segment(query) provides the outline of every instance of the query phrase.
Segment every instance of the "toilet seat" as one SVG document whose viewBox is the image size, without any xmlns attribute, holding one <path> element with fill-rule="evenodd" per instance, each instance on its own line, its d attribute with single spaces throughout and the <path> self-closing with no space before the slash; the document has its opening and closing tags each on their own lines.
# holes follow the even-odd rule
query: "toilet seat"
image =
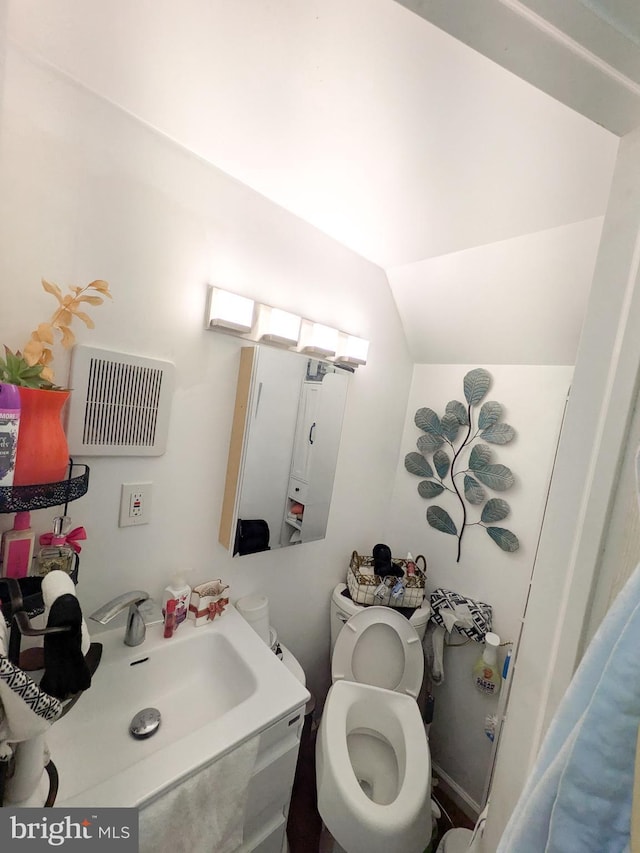
<svg viewBox="0 0 640 853">
<path fill-rule="evenodd" d="M 429 840 L 431 829 L 431 813 L 428 807 L 431 783 L 430 755 L 421 716 L 416 702 L 407 695 L 340 679 L 329 690 L 319 729 L 316 750 L 319 812 L 330 833 L 343 848 L 351 853 L 371 853 L 378 850 L 387 853 L 422 853 Z M 354 738 L 369 742 L 353 743 Z"/>
<path fill-rule="evenodd" d="M 421 687 L 424 669 L 424 656 L 420 639 L 414 628 L 405 617 L 388 607 L 371 606 L 353 615 L 345 624 L 337 638 L 332 658 L 332 682 L 343 680 L 370 685 L 398 693 L 403 693 L 415 699 L 418 695 Z"/>
</svg>

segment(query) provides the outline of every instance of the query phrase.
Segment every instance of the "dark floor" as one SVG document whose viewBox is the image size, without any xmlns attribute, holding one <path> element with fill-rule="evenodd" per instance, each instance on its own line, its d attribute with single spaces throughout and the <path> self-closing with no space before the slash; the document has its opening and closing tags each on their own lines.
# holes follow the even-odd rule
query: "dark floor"
<svg viewBox="0 0 640 853">
<path fill-rule="evenodd" d="M 316 808 L 315 751 L 315 742 L 316 732 L 312 728 L 312 718 L 310 714 L 306 719 L 302 735 L 298 761 L 291 801 L 287 831 L 290 853 L 318 853 L 322 823 Z M 433 791 L 433 795 L 443 811 L 443 816 L 438 825 L 438 840 L 452 825 L 473 828 L 473 823 L 437 785 Z"/>
</svg>

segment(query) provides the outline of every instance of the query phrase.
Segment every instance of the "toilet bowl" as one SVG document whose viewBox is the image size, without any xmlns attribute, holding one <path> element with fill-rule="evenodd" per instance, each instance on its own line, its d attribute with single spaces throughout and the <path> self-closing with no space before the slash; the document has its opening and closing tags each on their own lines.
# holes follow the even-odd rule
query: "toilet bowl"
<svg viewBox="0 0 640 853">
<path fill-rule="evenodd" d="M 338 844 L 349 853 L 421 853 L 429 842 L 431 833 L 431 772 L 429 748 L 421 715 L 416 702 L 423 676 L 423 653 L 419 635 L 406 618 L 388 607 L 369 607 L 354 614 L 346 623 L 336 640 L 332 658 L 332 686 L 327 697 L 316 741 L 316 770 L 319 812 L 326 827 Z"/>
</svg>

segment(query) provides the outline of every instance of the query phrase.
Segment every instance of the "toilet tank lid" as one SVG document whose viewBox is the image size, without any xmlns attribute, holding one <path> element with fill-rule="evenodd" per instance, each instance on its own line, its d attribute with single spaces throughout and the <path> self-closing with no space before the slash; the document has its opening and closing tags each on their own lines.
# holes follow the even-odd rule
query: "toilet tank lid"
<svg viewBox="0 0 640 853">
<path fill-rule="evenodd" d="M 346 583 L 339 583 L 334 588 L 332 594 L 332 600 L 334 604 L 349 616 L 366 609 L 365 605 L 358 604 L 352 600 L 348 593 L 348 589 Z M 425 596 L 422 606 L 416 609 L 409 619 L 410 624 L 418 630 L 427 624 L 431 614 L 431 609 L 428 596 Z M 343 594 L 347 591 L 347 595 Z"/>
</svg>

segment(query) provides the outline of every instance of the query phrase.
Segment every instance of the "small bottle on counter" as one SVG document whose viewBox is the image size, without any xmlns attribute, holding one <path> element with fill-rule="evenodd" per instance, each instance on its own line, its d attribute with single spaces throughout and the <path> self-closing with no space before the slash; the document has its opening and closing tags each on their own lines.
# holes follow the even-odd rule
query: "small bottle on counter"
<svg viewBox="0 0 640 853">
<path fill-rule="evenodd" d="M 175 599 L 168 599 L 165 603 L 164 628 L 163 637 L 165 638 L 171 638 L 174 633 L 176 625 L 176 605 L 177 603 Z"/>
<path fill-rule="evenodd" d="M 163 613 L 166 612 L 166 605 L 169 600 L 175 600 L 175 629 L 186 619 L 190 602 L 191 588 L 185 579 L 185 575 L 191 571 L 191 569 L 182 569 L 175 573 L 171 582 L 164 590 L 162 607 Z"/>
<path fill-rule="evenodd" d="M 34 575 L 43 577 L 53 570 L 61 570 L 70 575 L 74 567 L 74 551 L 66 542 L 66 533 L 71 521 L 65 516 L 53 518 L 53 531 L 50 537 L 50 544 L 43 545 L 37 555 L 34 568 Z"/>
</svg>

